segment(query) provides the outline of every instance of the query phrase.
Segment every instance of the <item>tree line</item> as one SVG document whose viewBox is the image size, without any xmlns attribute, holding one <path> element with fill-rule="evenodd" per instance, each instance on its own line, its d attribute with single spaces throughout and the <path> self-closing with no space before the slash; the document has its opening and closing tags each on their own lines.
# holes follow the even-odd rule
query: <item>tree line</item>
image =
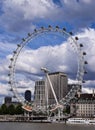
<svg viewBox="0 0 95 130">
<path fill-rule="evenodd" d="M 12 104 L 11 103 L 8 107 L 6 104 L 2 104 L 0 108 L 0 115 L 7 115 L 5 114 L 13 115 L 17 115 L 25 113 L 24 112 L 21 105 L 20 104 L 16 106 Z"/>
</svg>

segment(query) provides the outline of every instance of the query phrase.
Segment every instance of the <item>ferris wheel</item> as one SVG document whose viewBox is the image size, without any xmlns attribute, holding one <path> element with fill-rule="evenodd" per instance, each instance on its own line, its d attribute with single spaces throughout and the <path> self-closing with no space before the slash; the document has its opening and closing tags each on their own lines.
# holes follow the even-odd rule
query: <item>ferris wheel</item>
<svg viewBox="0 0 95 130">
<path fill-rule="evenodd" d="M 40 70 L 41 68 L 42 67 L 49 68 L 52 72 L 55 64 L 52 62 L 52 58 L 51 60 L 46 57 L 45 56 L 45 61 L 43 64 L 39 62 L 43 59 L 43 57 L 41 54 L 41 58 L 40 55 L 42 51 L 46 52 L 46 54 L 45 55 L 49 57 L 53 58 L 55 57 L 50 55 L 50 51 L 56 55 L 55 61 L 57 62 L 57 54 L 58 55 L 56 50 L 57 50 L 58 45 L 57 44 L 65 42 L 65 43 L 68 42 L 68 47 L 65 46 L 67 49 L 68 53 L 71 51 L 72 51 L 75 57 L 76 54 L 77 60 L 77 66 L 76 73 L 74 79 L 77 83 L 77 85 L 72 87 L 72 88 L 66 96 L 58 102 L 56 99 L 57 103 L 57 106 L 61 107 L 62 105 L 67 104 L 69 103 L 71 99 L 75 96 L 76 92 L 80 89 L 79 86 L 80 84 L 81 86 L 84 81 L 83 80 L 84 73 L 85 74 L 87 73 L 85 65 L 87 64 L 87 61 L 85 59 L 86 52 L 82 51 L 83 45 L 82 43 L 78 43 L 78 37 L 74 37 L 72 32 L 67 32 L 65 28 L 62 28 L 62 29 L 57 26 L 55 27 L 53 27 L 49 25 L 48 28 L 42 27 L 38 29 L 34 29 L 34 30 L 32 33 L 28 33 L 28 36 L 25 38 L 23 38 L 21 43 L 16 45 L 18 46 L 17 47 L 15 51 L 13 51 L 13 54 L 11 58 L 10 59 L 11 63 L 10 61 L 9 70 L 10 70 L 8 75 L 9 77 L 9 81 L 8 83 L 10 84 L 11 88 L 10 90 L 12 91 L 14 95 L 22 105 L 23 109 L 24 109 L 27 111 L 32 111 L 32 106 L 30 102 L 25 102 L 25 100 L 23 94 L 19 94 L 22 92 L 20 92 L 21 84 L 19 83 L 23 82 L 24 79 L 25 81 L 25 74 L 28 73 L 27 76 L 30 76 L 27 79 L 31 78 L 32 80 L 34 75 L 37 79 L 40 79 L 40 75 L 43 76 L 43 75 Z M 34 57 L 29 54 L 33 55 L 35 53 L 33 52 L 38 53 L 38 50 L 40 50 L 40 52 L 37 57 L 35 55 L 35 59 L 32 58 Z M 38 72 L 34 67 L 35 64 L 39 69 Z M 24 63 L 25 64 L 24 71 L 23 70 L 23 63 Z M 59 37 L 61 34 L 61 38 L 57 39 L 57 35 Z M 25 62 L 25 58 L 28 56 L 26 63 Z M 59 58 L 58 56 L 59 60 L 61 58 L 61 62 L 62 61 L 62 57 Z M 51 106 L 55 106 L 56 104 L 52 104 Z M 54 47 L 57 48 L 54 52 Z M 37 48 L 36 43 L 38 43 L 38 47 Z M 56 40 L 58 43 L 55 44 Z M 63 46 L 63 48 L 65 44 L 62 44 Z M 21 62 L 23 59 L 23 62 L 22 64 Z M 33 61 L 32 64 L 31 65 L 31 61 Z M 48 74 L 46 71 L 44 72 L 47 74 Z M 33 60 L 37 59 L 36 58 L 38 59 L 35 61 Z M 60 63 L 62 64 L 64 62 Z M 30 64 L 30 66 L 27 65 Z M 47 45 L 50 44 L 49 46 Z M 61 44 L 60 45 L 62 48 Z M 31 50 L 32 47 L 32 52 Z M 56 65 L 55 68 L 56 70 Z M 39 56 L 40 58 L 39 60 Z M 38 63 L 38 67 L 37 65 Z M 29 75 L 33 75 L 31 76 Z M 63 53 L 62 54 L 63 56 Z M 28 62 L 30 63 L 27 63 Z M 58 68 L 57 69 L 58 71 Z M 28 85 L 28 82 L 27 83 Z M 56 98 L 56 95 L 55 96 Z"/>
</svg>

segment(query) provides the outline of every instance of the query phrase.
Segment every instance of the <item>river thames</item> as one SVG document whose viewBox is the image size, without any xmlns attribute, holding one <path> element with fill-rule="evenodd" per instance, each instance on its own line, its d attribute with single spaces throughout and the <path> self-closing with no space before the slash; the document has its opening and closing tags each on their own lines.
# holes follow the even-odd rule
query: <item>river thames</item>
<svg viewBox="0 0 95 130">
<path fill-rule="evenodd" d="M 60 123 L 25 123 L 11 122 L 0 122 L 0 130 L 95 130 L 95 125 L 71 125 Z"/>
</svg>

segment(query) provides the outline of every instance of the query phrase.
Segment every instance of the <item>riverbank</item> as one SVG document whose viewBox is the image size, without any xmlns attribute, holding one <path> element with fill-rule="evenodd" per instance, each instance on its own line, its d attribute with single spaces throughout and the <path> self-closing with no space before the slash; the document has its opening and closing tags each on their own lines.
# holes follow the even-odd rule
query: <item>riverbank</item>
<svg viewBox="0 0 95 130">
<path fill-rule="evenodd" d="M 52 121 L 51 120 L 47 120 L 47 118 L 45 117 L 33 117 L 35 116 L 31 117 L 26 117 L 22 115 L 0 115 L 0 122 L 26 122 L 30 123 L 28 122 L 33 123 L 51 123 Z"/>
<path fill-rule="evenodd" d="M 40 117 L 42 116 L 37 117 L 33 116 L 29 117 L 26 117 L 22 115 L 0 115 L 0 122 L 15 122 L 30 123 L 57 123 L 72 124 L 76 124 L 74 125 L 79 124 L 86 124 L 91 125 L 91 124 L 95 125 L 95 118 L 91 119 L 93 118 L 70 118 L 66 120 L 54 120 L 54 118 L 47 119 L 47 117 Z"/>
</svg>

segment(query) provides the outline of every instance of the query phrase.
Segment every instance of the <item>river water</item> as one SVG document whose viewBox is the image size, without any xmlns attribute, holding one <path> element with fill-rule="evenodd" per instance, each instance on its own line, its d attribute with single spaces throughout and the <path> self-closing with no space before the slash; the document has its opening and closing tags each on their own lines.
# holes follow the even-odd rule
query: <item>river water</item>
<svg viewBox="0 0 95 130">
<path fill-rule="evenodd" d="M 0 125 L 0 130 L 95 130 L 95 125 L 71 125 L 60 123 L 25 123 L 11 122 L 1 122 Z"/>
</svg>

